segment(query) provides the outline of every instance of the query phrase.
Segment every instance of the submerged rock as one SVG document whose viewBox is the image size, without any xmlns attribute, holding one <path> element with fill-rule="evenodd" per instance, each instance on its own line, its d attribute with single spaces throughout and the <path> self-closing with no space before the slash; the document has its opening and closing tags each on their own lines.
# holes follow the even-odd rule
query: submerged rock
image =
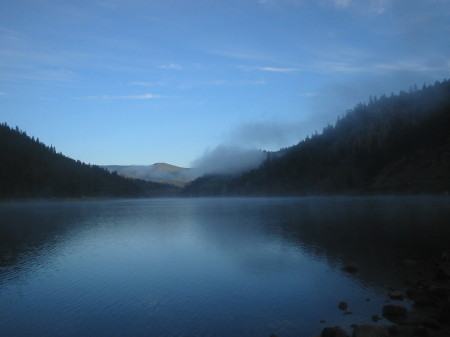
<svg viewBox="0 0 450 337">
<path fill-rule="evenodd" d="M 343 329 L 338 326 L 336 327 L 327 327 L 322 330 L 321 337 L 349 337 L 349 336 Z"/>
<path fill-rule="evenodd" d="M 389 335 L 397 335 L 399 334 L 399 330 L 397 325 L 393 325 L 389 328 L 388 333 L 389 331 Z"/>
<path fill-rule="evenodd" d="M 349 307 L 348 306 L 347 302 L 341 301 L 343 302 L 340 302 L 338 306 L 340 308 L 338 309 L 345 310 Z"/>
<path fill-rule="evenodd" d="M 345 271 L 351 273 L 356 273 L 358 271 L 358 267 L 355 263 L 351 263 L 347 265 L 342 268 Z"/>
<path fill-rule="evenodd" d="M 439 323 L 433 319 L 431 318 L 425 318 L 422 323 L 423 326 L 431 329 L 435 330 L 439 329 Z"/>
<path fill-rule="evenodd" d="M 389 335 L 386 329 L 383 328 L 378 326 L 370 325 L 359 325 L 354 328 L 353 332 L 352 337 L 388 337 Z"/>
<path fill-rule="evenodd" d="M 377 322 L 383 318 L 377 315 L 373 315 L 371 318 L 373 322 Z"/>
<path fill-rule="evenodd" d="M 427 337 L 429 335 L 428 330 L 424 327 L 418 327 L 414 329 L 414 335 L 417 336 Z"/>
<path fill-rule="evenodd" d="M 407 311 L 408 310 L 404 307 L 398 305 L 394 305 L 390 304 L 392 305 L 387 305 L 383 306 L 383 315 L 386 316 L 401 316 L 406 315 Z"/>
<path fill-rule="evenodd" d="M 404 295 L 403 292 L 395 290 L 393 290 L 389 292 L 389 295 L 390 299 L 395 300 L 402 300 L 404 299 Z"/>
<path fill-rule="evenodd" d="M 447 302 L 442 308 L 439 314 L 439 322 L 442 324 L 446 325 L 450 325 L 450 302 Z"/>
</svg>

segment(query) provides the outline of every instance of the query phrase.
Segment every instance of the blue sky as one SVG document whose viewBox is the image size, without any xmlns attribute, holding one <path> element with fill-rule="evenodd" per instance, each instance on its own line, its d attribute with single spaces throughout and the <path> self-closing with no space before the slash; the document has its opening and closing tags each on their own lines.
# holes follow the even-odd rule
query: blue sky
<svg viewBox="0 0 450 337">
<path fill-rule="evenodd" d="M 166 162 L 181 166 L 191 166 L 195 160 L 222 146 L 251 147 L 273 150 L 296 143 L 309 134 L 336 120 L 337 116 L 372 95 L 389 94 L 416 84 L 430 83 L 450 77 L 450 0 L 139 0 L 2 0 L 0 4 L 0 121 L 20 128 L 70 157 L 94 164 L 148 164 Z"/>
</svg>

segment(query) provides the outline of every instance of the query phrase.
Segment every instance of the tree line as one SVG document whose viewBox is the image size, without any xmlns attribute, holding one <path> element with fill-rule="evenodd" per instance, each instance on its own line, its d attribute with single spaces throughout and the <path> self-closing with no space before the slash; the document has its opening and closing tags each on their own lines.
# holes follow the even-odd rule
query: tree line
<svg viewBox="0 0 450 337">
<path fill-rule="evenodd" d="M 157 195 L 171 195 L 178 192 L 177 188 L 167 185 L 138 180 L 128 179 L 94 165 L 87 164 L 67 157 L 61 153 L 57 153 L 54 147 L 43 144 L 38 138 L 30 137 L 17 127 L 13 128 L 2 122 L 0 126 L 0 199 L 37 198 L 51 198 L 114 197 L 141 197 Z"/>
<path fill-rule="evenodd" d="M 273 153 L 269 153 L 266 160 L 257 168 L 236 176 L 225 175 L 205 176 L 196 180 L 186 187 L 184 193 L 188 195 L 292 195 L 327 194 L 424 193 L 440 194 L 450 192 L 450 80 L 445 80 L 418 89 L 416 86 L 395 95 L 376 97 L 371 97 L 368 103 L 361 103 L 349 110 L 332 125 L 327 125 L 322 131 L 304 139 L 295 145 Z"/>
</svg>

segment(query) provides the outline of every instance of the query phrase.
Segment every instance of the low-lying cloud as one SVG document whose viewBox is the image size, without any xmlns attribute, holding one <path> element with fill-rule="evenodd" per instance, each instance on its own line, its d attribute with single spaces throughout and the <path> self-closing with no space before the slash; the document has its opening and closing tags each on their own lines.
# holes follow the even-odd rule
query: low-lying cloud
<svg viewBox="0 0 450 337">
<path fill-rule="evenodd" d="M 257 167 L 263 162 L 267 155 L 261 150 L 245 148 L 229 145 L 220 145 L 212 150 L 208 149 L 198 158 L 194 161 L 192 165 L 199 175 L 208 174 L 235 174 Z"/>
</svg>

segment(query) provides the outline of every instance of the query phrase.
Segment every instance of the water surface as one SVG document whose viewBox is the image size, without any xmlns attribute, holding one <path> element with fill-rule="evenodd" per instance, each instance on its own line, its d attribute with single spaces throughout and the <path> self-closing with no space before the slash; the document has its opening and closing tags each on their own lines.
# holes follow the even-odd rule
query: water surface
<svg viewBox="0 0 450 337">
<path fill-rule="evenodd" d="M 446 198 L 404 197 L 403 198 L 245 198 L 128 200 L 72 202 L 10 203 L 0 204 L 0 336 L 267 336 L 276 332 L 280 337 L 316 335 L 326 325 L 340 325 L 347 328 L 353 323 L 368 323 L 372 314 L 379 314 L 389 288 L 402 286 L 404 269 L 403 259 L 414 255 L 432 257 L 449 246 L 450 230 L 447 222 L 450 217 L 450 201 Z M 357 275 L 349 275 L 340 269 L 348 262 L 356 262 L 361 267 Z M 351 315 L 346 315 L 336 306 L 343 300 L 348 302 Z"/>
</svg>

